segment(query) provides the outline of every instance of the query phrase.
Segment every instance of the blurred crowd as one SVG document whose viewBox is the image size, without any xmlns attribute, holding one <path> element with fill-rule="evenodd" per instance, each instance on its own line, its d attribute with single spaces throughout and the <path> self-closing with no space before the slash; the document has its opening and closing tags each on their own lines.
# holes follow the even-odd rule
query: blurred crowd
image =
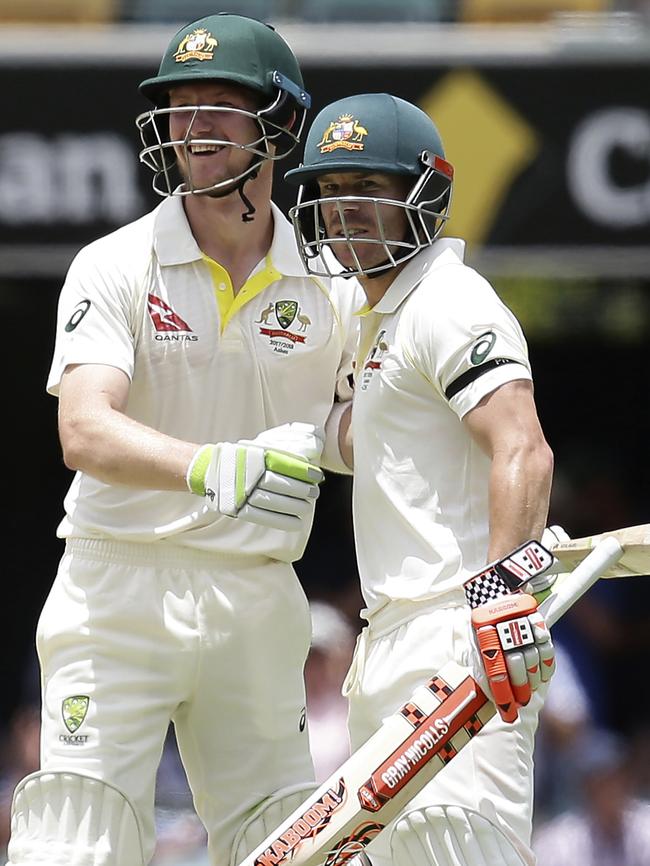
<svg viewBox="0 0 650 866">
<path fill-rule="evenodd" d="M 397 3 L 392 0 L 235 0 L 216 2 L 209 0 L 0 0 L 0 21 L 53 21 L 86 24 L 131 22 L 152 23 L 182 22 L 196 19 L 216 11 L 231 11 L 269 21 L 342 22 L 440 22 L 485 23 L 541 22 L 563 15 L 607 15 L 611 13 L 630 12 L 650 17 L 650 0 L 401 0 Z"/>
</svg>

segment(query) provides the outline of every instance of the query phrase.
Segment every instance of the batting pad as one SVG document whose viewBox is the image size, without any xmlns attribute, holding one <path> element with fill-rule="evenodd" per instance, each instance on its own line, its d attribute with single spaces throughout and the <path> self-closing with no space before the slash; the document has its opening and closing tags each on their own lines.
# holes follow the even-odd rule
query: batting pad
<svg viewBox="0 0 650 866">
<path fill-rule="evenodd" d="M 233 844 L 230 860 L 230 866 L 237 866 L 271 834 L 282 823 L 291 815 L 318 786 L 314 783 L 300 783 L 279 790 L 260 803 L 244 822 L 236 834 Z"/>
<path fill-rule="evenodd" d="M 503 832 L 490 821 L 478 812 L 458 806 L 440 805 L 410 811 L 398 820 L 391 834 L 390 843 L 393 865 L 398 866 L 489 866 L 528 866 Z"/>
<path fill-rule="evenodd" d="M 63 772 L 54 773 L 38 772 L 27 777 L 17 786 L 13 799 L 11 840 L 8 847 L 9 863 L 13 866 L 145 866 L 141 835 L 136 815 L 132 805 L 119 790 L 97 779 L 73 773 Z"/>
</svg>

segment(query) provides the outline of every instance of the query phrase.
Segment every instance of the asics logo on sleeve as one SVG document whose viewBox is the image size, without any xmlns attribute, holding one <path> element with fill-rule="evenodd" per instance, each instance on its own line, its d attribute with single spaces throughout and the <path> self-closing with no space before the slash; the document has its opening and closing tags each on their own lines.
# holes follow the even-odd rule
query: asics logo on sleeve
<svg viewBox="0 0 650 866">
<path fill-rule="evenodd" d="M 91 301 L 87 299 L 84 299 L 77 304 L 70 318 L 65 326 L 65 332 L 72 332 L 77 327 L 88 311 L 91 305 Z"/>
<path fill-rule="evenodd" d="M 493 348 L 496 341 L 496 334 L 492 331 L 487 331 L 479 337 L 471 351 L 470 360 L 473 365 L 477 365 L 482 364 Z"/>
</svg>

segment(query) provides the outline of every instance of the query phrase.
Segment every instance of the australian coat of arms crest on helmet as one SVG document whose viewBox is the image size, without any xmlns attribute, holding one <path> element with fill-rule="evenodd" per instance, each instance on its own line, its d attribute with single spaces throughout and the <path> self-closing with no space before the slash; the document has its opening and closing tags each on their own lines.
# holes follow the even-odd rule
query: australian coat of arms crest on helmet
<svg viewBox="0 0 650 866">
<path fill-rule="evenodd" d="M 201 60 L 211 60 L 218 43 L 217 39 L 213 37 L 209 31 L 203 28 L 197 28 L 192 33 L 185 35 L 179 44 L 178 48 L 174 56 L 177 62 L 183 62 L 190 59 Z"/>
<path fill-rule="evenodd" d="M 318 145 L 321 153 L 327 153 L 339 148 L 350 150 L 364 150 L 363 138 L 368 134 L 368 130 L 362 126 L 352 114 L 342 114 L 336 121 L 332 121 L 325 130 L 322 138 Z"/>
</svg>

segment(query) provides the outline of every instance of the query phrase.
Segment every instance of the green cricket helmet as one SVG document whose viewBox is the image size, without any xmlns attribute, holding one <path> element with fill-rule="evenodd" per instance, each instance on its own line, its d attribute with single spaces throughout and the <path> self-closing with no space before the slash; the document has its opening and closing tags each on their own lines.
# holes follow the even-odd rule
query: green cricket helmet
<svg viewBox="0 0 650 866">
<path fill-rule="evenodd" d="M 339 272 L 328 264 L 329 250 L 336 256 L 337 248 L 347 247 L 356 266 L 345 268 L 343 276 L 378 274 L 409 259 L 421 249 L 433 243 L 449 216 L 453 173 L 453 166 L 446 161 L 440 135 L 431 118 L 415 105 L 387 93 L 369 93 L 345 98 L 332 103 L 318 114 L 307 136 L 303 164 L 284 175 L 288 182 L 299 186 L 297 202 L 290 213 L 303 261 L 310 272 L 320 276 L 332 276 Z M 404 176 L 414 180 L 403 201 L 369 196 L 324 196 L 319 192 L 318 177 L 342 172 L 378 173 Z M 349 230 L 344 207 L 345 202 L 373 202 L 378 237 L 353 235 Z M 382 214 L 388 207 L 404 210 L 406 226 L 404 237 L 386 238 Z M 381 264 L 364 268 L 357 254 L 364 244 L 382 245 L 387 256 Z M 336 203 L 340 226 L 335 234 L 328 235 L 322 216 L 321 203 Z"/>
<path fill-rule="evenodd" d="M 154 172 L 153 189 L 161 195 L 202 193 L 227 194 L 242 187 L 246 180 L 255 176 L 264 160 L 278 160 L 288 155 L 298 145 L 311 99 L 305 89 L 297 60 L 287 43 L 271 26 L 254 19 L 227 13 L 219 13 L 195 21 L 180 29 L 172 39 L 162 58 L 158 74 L 140 83 L 140 92 L 154 103 L 155 108 L 140 114 L 136 120 L 143 144 L 139 159 Z M 250 165 L 239 175 L 209 187 L 195 188 L 190 175 L 179 188 L 175 148 L 187 150 L 194 145 L 204 148 L 230 146 L 245 150 L 253 156 Z M 259 97 L 260 107 L 250 111 L 232 106 L 186 106 L 170 108 L 169 89 L 188 83 L 224 81 L 248 88 Z M 199 110 L 223 117 L 223 112 L 233 112 L 252 118 L 260 133 L 250 142 L 238 143 L 216 138 L 204 138 L 194 134 L 193 129 Z M 170 115 L 181 110 L 189 119 L 184 138 L 172 141 L 169 132 Z"/>
</svg>

